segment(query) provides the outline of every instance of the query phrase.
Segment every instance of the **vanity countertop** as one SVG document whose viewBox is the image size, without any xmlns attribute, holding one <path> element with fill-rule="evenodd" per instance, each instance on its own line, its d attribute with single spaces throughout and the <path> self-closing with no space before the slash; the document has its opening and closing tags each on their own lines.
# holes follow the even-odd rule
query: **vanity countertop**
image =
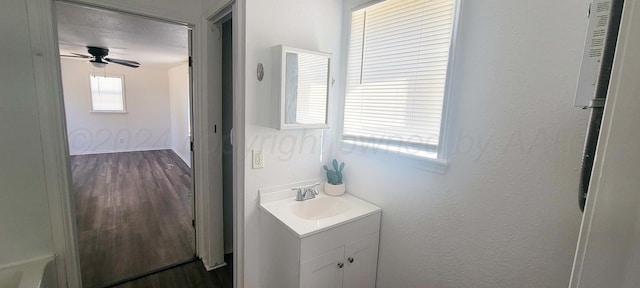
<svg viewBox="0 0 640 288">
<path fill-rule="evenodd" d="M 318 186 L 319 194 L 316 198 L 303 201 L 295 201 L 296 192 L 290 188 L 308 184 L 314 181 L 304 181 L 296 184 L 265 189 L 260 189 L 260 209 L 275 218 L 300 238 L 303 238 L 328 229 L 360 219 L 373 214 L 381 212 L 381 208 L 366 201 L 360 199 L 348 193 L 338 196 L 332 196 L 325 194 L 322 183 Z"/>
</svg>

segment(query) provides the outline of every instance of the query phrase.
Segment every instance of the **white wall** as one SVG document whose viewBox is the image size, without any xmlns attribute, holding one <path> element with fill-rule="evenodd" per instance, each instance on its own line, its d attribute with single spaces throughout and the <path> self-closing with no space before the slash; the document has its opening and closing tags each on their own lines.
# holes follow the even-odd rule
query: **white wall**
<svg viewBox="0 0 640 288">
<path fill-rule="evenodd" d="M 42 151 L 33 65 L 25 0 L 3 1 L 0 11 L 0 32 L 3 42 L 0 46 L 0 136 L 0 208 L 0 267 L 14 262 L 53 254 L 53 247 L 44 172 Z"/>
<path fill-rule="evenodd" d="M 352 153 L 339 149 L 333 150 L 339 159 L 346 162 L 345 179 L 348 191 L 382 207 L 383 213 L 379 260 L 378 287 L 567 287 L 581 216 L 577 206 L 577 193 L 581 152 L 588 113 L 572 106 L 586 24 L 587 1 L 516 1 L 506 0 L 474 1 L 466 0 L 463 5 L 452 96 L 448 171 L 442 175 L 419 168 L 407 161 L 372 153 Z"/>
<path fill-rule="evenodd" d="M 271 95 L 271 47 L 281 44 L 305 49 L 329 52 L 334 54 L 334 63 L 340 63 L 341 0 L 320 1 L 312 0 L 249 0 L 246 4 L 246 117 L 246 163 L 245 178 L 245 256 L 244 287 L 259 287 L 259 232 L 258 189 L 321 176 L 321 145 L 317 139 L 321 138 L 321 130 L 295 131 L 279 131 L 269 127 L 273 110 L 271 104 L 276 95 Z M 251 170 L 251 149 L 262 149 L 264 153 L 264 169 Z M 257 63 L 263 63 L 266 71 L 263 81 L 259 82 L 255 75 Z M 334 86 L 330 93 L 338 92 Z M 333 73 L 339 73 L 338 69 L 334 67 Z"/>
<path fill-rule="evenodd" d="M 171 137 L 171 149 L 190 167 L 190 146 L 189 127 L 190 123 L 189 94 L 189 71 L 188 64 L 183 64 L 168 70 L 169 83 Z"/>
<path fill-rule="evenodd" d="M 164 67 L 141 67 L 136 69 L 114 64 L 109 64 L 106 69 L 106 73 L 124 75 L 126 106 L 127 113 L 99 113 L 91 112 L 91 102 L 89 73 L 103 74 L 103 69 L 95 69 L 84 61 L 61 59 L 62 75 L 69 144 L 70 155 L 165 149 L 171 148 L 171 120 L 169 92 L 169 76 L 168 69 Z"/>
<path fill-rule="evenodd" d="M 586 22 L 586 0 L 530 2 L 494 0 L 490 1 L 466 1 L 462 17 L 454 85 L 449 148 L 449 168 L 444 176 L 422 169 L 407 161 L 381 155 L 351 153 L 334 148 L 331 153 L 347 163 L 345 177 L 349 192 L 383 207 L 382 231 L 379 262 L 378 287 L 565 287 L 568 283 L 581 215 L 576 206 L 578 176 L 582 144 L 588 112 L 573 108 L 572 104 Z M 308 149 L 321 134 L 317 130 L 299 131 L 278 131 L 266 127 L 270 116 L 268 109 L 270 78 L 269 73 L 261 83 L 254 78 L 255 65 L 261 61 L 270 72 L 269 46 L 280 44 L 339 53 L 335 37 L 341 11 L 338 1 L 274 1 L 247 1 L 246 50 L 246 130 L 247 151 L 245 191 L 245 287 L 258 287 L 258 256 L 257 189 L 319 176 L 321 162 L 326 161 L 328 145 L 322 149 Z M 266 167 L 260 170 L 251 170 L 251 148 L 264 150 Z M 341 120 L 334 118 L 334 129 L 328 130 L 328 138 L 337 137 L 335 126 Z M 342 111 L 338 102 L 333 112 Z M 344 84 L 337 78 L 337 87 Z"/>
</svg>

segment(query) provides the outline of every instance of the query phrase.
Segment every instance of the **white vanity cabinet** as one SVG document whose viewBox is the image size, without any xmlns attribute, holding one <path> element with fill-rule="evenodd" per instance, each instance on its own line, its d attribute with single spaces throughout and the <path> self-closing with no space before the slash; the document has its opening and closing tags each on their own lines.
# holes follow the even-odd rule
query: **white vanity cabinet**
<svg viewBox="0 0 640 288">
<path fill-rule="evenodd" d="M 343 287 L 344 267 L 344 247 L 340 247 L 317 257 L 303 262 L 300 265 L 300 283 L 299 287 L 320 288 L 336 288 Z"/>
<path fill-rule="evenodd" d="M 343 279 L 343 287 L 347 288 L 364 287 L 375 287 L 376 283 L 378 253 L 379 237 L 379 233 L 375 234 L 349 244 L 345 248 L 345 257 L 347 261 L 345 263 L 345 271 Z"/>
<path fill-rule="evenodd" d="M 348 288 L 375 287 L 376 274 L 377 270 L 377 262 L 379 234 L 377 233 L 356 241 L 337 248 L 314 258 L 301 262 L 300 267 L 300 287 L 319 288 Z"/>
<path fill-rule="evenodd" d="M 381 212 L 377 211 L 372 214 L 363 216 L 309 235 L 300 235 L 263 209 L 260 216 L 261 234 L 261 287 L 268 288 L 284 288 L 288 287 L 313 288 L 374 288 L 376 280 L 380 222 Z"/>
</svg>

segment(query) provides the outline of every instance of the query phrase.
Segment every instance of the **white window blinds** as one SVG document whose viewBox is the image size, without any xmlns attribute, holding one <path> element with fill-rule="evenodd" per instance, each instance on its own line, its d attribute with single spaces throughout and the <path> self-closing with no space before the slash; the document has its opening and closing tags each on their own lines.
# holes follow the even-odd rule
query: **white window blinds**
<svg viewBox="0 0 640 288">
<path fill-rule="evenodd" d="M 123 88 L 123 81 L 122 77 L 111 77 L 90 75 L 92 108 L 96 112 L 125 112 Z"/>
<path fill-rule="evenodd" d="M 454 0 L 388 0 L 381 3 L 356 11 L 352 13 L 351 31 L 347 72 L 347 88 L 346 92 L 343 136 L 345 140 L 354 140 L 360 142 L 384 141 L 434 151 L 439 142 L 445 84 L 454 11 Z"/>
</svg>

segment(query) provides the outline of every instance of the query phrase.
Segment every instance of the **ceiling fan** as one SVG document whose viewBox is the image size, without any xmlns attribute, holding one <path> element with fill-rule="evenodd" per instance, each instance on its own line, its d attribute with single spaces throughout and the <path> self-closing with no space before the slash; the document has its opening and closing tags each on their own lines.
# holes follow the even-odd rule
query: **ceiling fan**
<svg viewBox="0 0 640 288">
<path fill-rule="evenodd" d="M 61 55 L 61 57 L 90 59 L 88 60 L 95 68 L 104 68 L 107 64 L 112 63 L 118 64 L 133 68 L 138 68 L 141 64 L 135 61 L 119 59 L 111 58 L 107 58 L 109 50 L 105 48 L 91 46 L 87 46 L 88 52 L 91 56 L 75 53 L 72 52 L 73 55 Z"/>
</svg>

